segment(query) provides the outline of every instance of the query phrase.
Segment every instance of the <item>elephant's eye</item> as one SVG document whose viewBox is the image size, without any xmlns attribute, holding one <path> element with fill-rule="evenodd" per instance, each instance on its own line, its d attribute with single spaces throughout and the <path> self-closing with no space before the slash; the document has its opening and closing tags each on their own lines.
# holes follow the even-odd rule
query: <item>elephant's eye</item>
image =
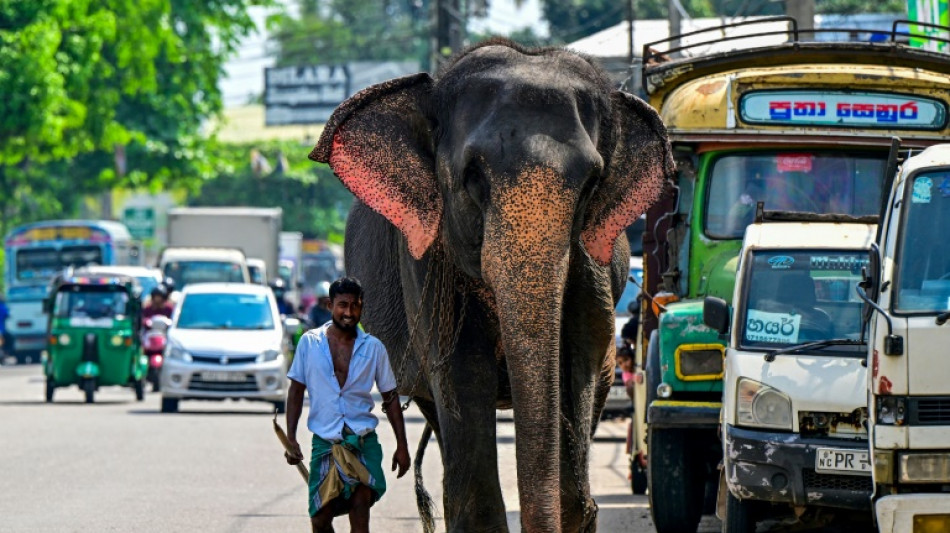
<svg viewBox="0 0 950 533">
<path fill-rule="evenodd" d="M 473 161 L 467 165 L 463 174 L 463 185 L 466 191 L 475 203 L 481 207 L 487 204 L 489 200 L 490 187 L 486 176 L 477 162 Z"/>
</svg>

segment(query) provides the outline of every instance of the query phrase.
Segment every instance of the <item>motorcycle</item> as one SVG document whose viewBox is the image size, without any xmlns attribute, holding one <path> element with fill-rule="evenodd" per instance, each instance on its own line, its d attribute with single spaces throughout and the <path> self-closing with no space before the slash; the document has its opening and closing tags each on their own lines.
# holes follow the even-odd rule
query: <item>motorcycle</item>
<svg viewBox="0 0 950 533">
<path fill-rule="evenodd" d="M 163 355 L 167 342 L 167 331 L 171 325 L 171 319 L 161 315 L 156 315 L 145 320 L 142 340 L 143 352 L 148 361 L 148 366 L 146 378 L 147 382 L 152 383 L 152 391 L 156 392 L 160 391 L 160 375 L 163 362 Z"/>
</svg>

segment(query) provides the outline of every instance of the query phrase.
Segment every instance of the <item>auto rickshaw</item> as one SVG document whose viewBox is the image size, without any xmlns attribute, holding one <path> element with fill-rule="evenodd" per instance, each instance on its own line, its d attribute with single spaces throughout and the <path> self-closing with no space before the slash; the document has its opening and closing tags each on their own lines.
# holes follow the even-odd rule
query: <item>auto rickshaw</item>
<svg viewBox="0 0 950 533">
<path fill-rule="evenodd" d="M 55 389 L 75 384 L 84 391 L 86 403 L 93 403 L 95 394 L 100 386 L 119 385 L 133 388 L 137 401 L 143 401 L 148 364 L 141 347 L 142 311 L 137 284 L 133 278 L 119 276 L 101 277 L 67 274 L 56 278 L 51 285 L 49 295 L 44 302 L 44 310 L 49 316 L 49 346 L 44 368 L 46 379 L 46 402 L 52 402 Z"/>
</svg>

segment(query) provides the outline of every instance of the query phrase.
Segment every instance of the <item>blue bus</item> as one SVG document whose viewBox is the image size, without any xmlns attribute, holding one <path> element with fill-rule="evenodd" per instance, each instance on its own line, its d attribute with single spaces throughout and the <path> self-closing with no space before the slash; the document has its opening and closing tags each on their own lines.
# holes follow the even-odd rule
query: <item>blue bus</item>
<svg viewBox="0 0 950 533">
<path fill-rule="evenodd" d="M 36 361 L 40 352 L 46 348 L 47 317 L 42 310 L 42 301 L 46 295 L 51 278 L 66 268 L 90 265 L 139 265 L 142 261 L 140 246 L 132 239 L 126 225 L 112 221 L 88 220 L 54 220 L 23 225 L 12 230 L 5 238 L 5 281 L 9 314 L 6 324 L 6 335 L 4 351 L 7 355 L 14 355 L 21 361 L 29 357 Z"/>
</svg>

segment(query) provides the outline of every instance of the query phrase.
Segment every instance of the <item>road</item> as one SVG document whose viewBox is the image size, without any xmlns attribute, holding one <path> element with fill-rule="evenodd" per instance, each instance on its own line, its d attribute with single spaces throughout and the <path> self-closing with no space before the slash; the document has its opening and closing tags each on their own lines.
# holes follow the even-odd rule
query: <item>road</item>
<svg viewBox="0 0 950 533">
<path fill-rule="evenodd" d="M 307 489 L 295 470 L 284 463 L 281 447 L 273 432 L 267 406 L 243 402 L 183 402 L 180 414 L 160 414 L 158 394 L 149 394 L 144 402 L 136 402 L 130 389 L 102 388 L 94 405 L 85 405 L 78 389 L 58 389 L 52 406 L 43 402 L 44 383 L 39 366 L 0 366 L 0 532 L 80 532 L 132 531 L 225 533 L 310 531 L 306 510 Z M 600 507 L 599 532 L 653 532 L 646 498 L 629 493 L 624 450 L 625 421 L 602 422 L 592 450 L 591 480 L 594 497 Z M 420 532 L 410 474 L 400 480 L 388 477 L 389 491 L 372 511 L 373 530 L 391 533 Z M 499 467 L 511 531 L 520 531 L 514 455 L 514 432 L 509 413 L 500 413 L 498 423 Z M 432 441 L 423 467 L 427 486 L 436 502 L 441 505 L 441 470 L 436 443 Z M 412 407 L 407 413 L 407 431 L 413 450 L 423 429 L 423 418 Z M 378 432 L 388 458 L 394 448 L 394 436 L 384 421 Z M 700 533 L 718 532 L 721 524 L 713 517 L 704 517 Z M 337 531 L 349 530 L 344 520 L 337 518 Z"/>
</svg>

